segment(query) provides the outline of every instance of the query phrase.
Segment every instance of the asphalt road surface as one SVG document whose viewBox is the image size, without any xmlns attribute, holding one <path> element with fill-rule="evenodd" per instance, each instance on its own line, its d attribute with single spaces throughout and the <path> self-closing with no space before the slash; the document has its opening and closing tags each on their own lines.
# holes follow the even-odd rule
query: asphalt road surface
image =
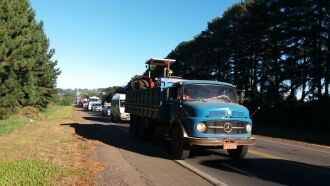
<svg viewBox="0 0 330 186">
<path fill-rule="evenodd" d="M 330 148 L 320 148 L 298 143 L 293 143 L 289 141 L 261 137 L 257 137 L 257 141 L 256 145 L 249 148 L 249 152 L 245 159 L 239 160 L 233 160 L 228 156 L 226 151 L 222 150 L 197 150 L 192 152 L 189 158 L 184 162 L 197 169 L 218 180 L 227 185 L 316 185 L 325 185 L 330 186 Z M 105 123 L 120 130 L 120 135 L 124 140 L 131 136 L 128 132 L 129 123 L 116 123 L 112 122 L 111 118 L 102 117 L 94 113 L 90 113 L 89 117 L 84 118 L 92 121 L 96 121 Z M 169 143 L 165 141 L 154 143 L 156 142 L 145 141 L 144 143 L 148 144 L 148 151 L 152 151 L 152 156 L 158 155 L 160 157 L 170 156 Z M 148 156 L 151 152 L 145 153 L 141 151 L 140 153 Z"/>
</svg>

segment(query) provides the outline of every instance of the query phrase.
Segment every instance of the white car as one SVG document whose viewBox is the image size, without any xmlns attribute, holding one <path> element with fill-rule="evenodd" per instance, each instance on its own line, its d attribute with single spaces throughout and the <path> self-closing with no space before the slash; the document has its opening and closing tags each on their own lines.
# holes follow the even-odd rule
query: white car
<svg viewBox="0 0 330 186">
<path fill-rule="evenodd" d="M 102 110 L 102 105 L 99 103 L 95 103 L 93 104 L 92 105 L 91 111 L 92 109 L 92 111 L 101 112 Z"/>
</svg>

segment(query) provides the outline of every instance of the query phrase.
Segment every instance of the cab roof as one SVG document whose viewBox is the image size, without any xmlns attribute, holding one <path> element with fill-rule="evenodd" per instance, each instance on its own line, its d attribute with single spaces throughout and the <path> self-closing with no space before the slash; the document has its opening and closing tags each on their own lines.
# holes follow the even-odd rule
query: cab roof
<svg viewBox="0 0 330 186">
<path fill-rule="evenodd" d="M 148 60 L 147 59 L 146 64 L 150 65 L 165 66 L 169 66 L 176 62 L 176 60 L 172 59 L 164 59 L 156 58 L 152 58 Z"/>
</svg>

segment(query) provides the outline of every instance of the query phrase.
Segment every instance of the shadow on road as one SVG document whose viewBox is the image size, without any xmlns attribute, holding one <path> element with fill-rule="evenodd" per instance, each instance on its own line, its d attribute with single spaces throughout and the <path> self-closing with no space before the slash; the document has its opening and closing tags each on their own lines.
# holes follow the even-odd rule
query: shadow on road
<svg viewBox="0 0 330 186">
<path fill-rule="evenodd" d="M 97 122 L 115 123 L 116 125 L 90 124 L 81 124 L 77 123 L 67 124 L 62 125 L 69 125 L 74 128 L 77 134 L 85 138 L 90 139 L 97 140 L 106 144 L 112 145 L 116 144 L 118 148 L 121 148 L 146 155 L 154 156 L 157 152 L 149 153 L 152 151 L 157 151 L 161 148 L 161 151 L 166 153 L 166 159 L 174 159 L 171 155 L 170 147 L 170 143 L 168 140 L 146 141 L 141 140 L 128 134 L 128 128 L 127 123 L 121 123 L 115 122 L 109 117 L 103 117 L 87 116 L 82 118 L 86 120 Z M 227 157 L 229 155 L 225 152 L 219 152 L 211 151 L 204 149 L 193 149 L 190 154 L 189 158 L 191 159 L 200 157 L 204 156 L 208 156 L 212 154 Z M 144 146 L 149 145 L 146 147 L 144 147 L 143 151 L 138 151 L 138 146 Z M 130 145 L 131 141 L 135 141 L 135 146 Z M 149 148 L 149 152 L 145 154 L 146 148 Z M 164 157 L 162 156 L 156 155 L 156 157 Z M 155 145 L 158 149 L 155 150 Z M 120 138 L 126 138 L 124 140 Z"/>
<path fill-rule="evenodd" d="M 101 117 L 97 115 L 98 117 L 93 116 L 95 117 L 90 116 L 92 117 L 83 117 L 84 119 L 92 121 L 101 122 L 113 122 L 113 120 L 109 117 Z"/>
<path fill-rule="evenodd" d="M 212 149 L 201 149 L 195 148 L 197 149 L 193 149 L 190 154 L 189 159 L 196 158 L 203 156 L 207 156 L 214 155 L 224 157 L 230 158 L 229 154 L 225 151 L 224 150 L 222 151 L 212 151 Z"/>
<path fill-rule="evenodd" d="M 253 177 L 275 183 L 286 185 L 330 185 L 330 168 L 322 166 L 317 166 L 309 164 L 286 160 L 274 159 L 249 159 L 238 160 L 230 159 L 205 160 L 201 162 L 202 165 L 225 171 L 234 173 L 242 175 L 253 178 Z"/>
<path fill-rule="evenodd" d="M 171 159 L 171 157 L 159 151 L 155 150 L 153 146 L 132 136 L 125 132 L 118 126 L 111 125 L 95 124 L 87 124 L 72 123 L 68 124 L 60 124 L 63 125 L 69 126 L 74 128 L 76 133 L 77 134 L 87 139 L 96 140 L 101 142 L 118 148 L 145 155 L 153 157 L 157 157 L 165 159 Z M 110 118 L 96 117 L 83 117 L 86 119 L 102 122 Z"/>
</svg>

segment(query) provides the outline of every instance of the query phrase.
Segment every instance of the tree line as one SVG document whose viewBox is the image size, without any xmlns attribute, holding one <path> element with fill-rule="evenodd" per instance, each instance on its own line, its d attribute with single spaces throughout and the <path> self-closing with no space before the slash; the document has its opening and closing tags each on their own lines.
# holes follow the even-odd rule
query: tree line
<svg viewBox="0 0 330 186">
<path fill-rule="evenodd" d="M 31 106 L 41 109 L 45 108 L 49 103 L 53 101 L 57 94 L 56 89 L 56 80 L 60 72 L 56 67 L 57 61 L 52 60 L 55 50 L 49 48 L 49 41 L 43 29 L 43 22 L 40 22 L 35 19 L 35 14 L 28 0 L 1 0 L 0 3 L 0 117 L 3 117 L 12 112 L 22 107 Z"/>
<path fill-rule="evenodd" d="M 205 79 L 230 82 L 236 85 L 238 89 L 244 90 L 249 102 L 264 104 L 278 105 L 284 101 L 306 101 L 321 100 L 329 95 L 330 73 L 330 54 L 329 50 L 330 40 L 330 1 L 326 0 L 246 0 L 231 7 L 224 13 L 222 17 L 218 17 L 209 22 L 207 29 L 198 34 L 194 39 L 180 43 L 173 51 L 168 54 L 167 58 L 172 58 L 178 61 L 171 67 L 176 75 L 181 76 L 185 79 Z M 162 69 L 155 69 L 153 74 L 157 76 L 162 74 Z"/>
<path fill-rule="evenodd" d="M 328 107 L 330 103 L 329 93 L 330 75 L 330 0 L 246 0 L 232 6 L 225 11 L 222 17 L 218 17 L 209 22 L 207 28 L 189 41 L 183 41 L 165 57 L 177 60 L 172 66 L 173 75 L 180 76 L 184 79 L 200 79 L 222 81 L 232 83 L 240 90 L 244 90 L 246 98 L 244 105 L 248 107 L 251 113 L 260 105 L 262 109 L 253 116 L 254 132 L 261 134 L 300 139 L 318 143 L 330 144 L 330 140 L 326 136 L 330 131 L 330 118 L 325 116 L 330 115 L 330 111 Z M 152 77 L 160 77 L 163 73 L 163 69 L 155 67 L 151 70 Z"/>
</svg>

